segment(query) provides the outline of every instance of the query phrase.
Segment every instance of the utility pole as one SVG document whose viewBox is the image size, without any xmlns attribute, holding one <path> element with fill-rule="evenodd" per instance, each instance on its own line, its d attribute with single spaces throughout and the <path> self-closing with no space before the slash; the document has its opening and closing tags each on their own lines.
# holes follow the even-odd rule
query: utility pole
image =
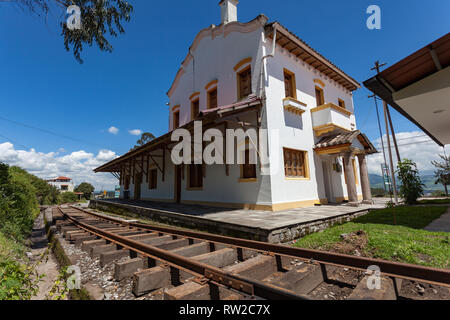
<svg viewBox="0 0 450 320">
<path fill-rule="evenodd" d="M 388 151 L 390 163 L 391 175 L 393 186 L 393 191 L 395 200 L 395 204 L 398 205 L 398 199 L 397 188 L 396 184 L 395 173 L 393 164 L 393 160 L 391 146 L 389 130 L 388 110 L 388 106 L 386 102 L 386 101 L 383 100 L 384 112 L 386 128 L 387 139 Z M 380 73 L 380 68 L 387 64 L 384 64 L 380 65 L 379 61 L 375 61 L 375 67 L 370 70 L 376 70 L 378 76 Z M 395 139 L 395 133 L 394 135 L 394 141 Z"/>
<path fill-rule="evenodd" d="M 380 99 L 374 94 L 369 96 L 367 97 L 372 99 L 373 97 L 376 108 L 377 117 L 379 130 L 382 147 L 383 152 L 382 150 L 383 155 L 385 168 L 388 168 L 384 142 L 380 118 L 379 114 L 378 101 L 376 100 Z M 385 177 L 385 173 L 384 168 L 382 171 L 383 181 L 385 192 L 387 192 L 386 186 L 386 182 L 384 178 Z M 393 185 L 389 184 L 389 192 L 391 200 L 392 202 L 392 186 Z"/>
</svg>

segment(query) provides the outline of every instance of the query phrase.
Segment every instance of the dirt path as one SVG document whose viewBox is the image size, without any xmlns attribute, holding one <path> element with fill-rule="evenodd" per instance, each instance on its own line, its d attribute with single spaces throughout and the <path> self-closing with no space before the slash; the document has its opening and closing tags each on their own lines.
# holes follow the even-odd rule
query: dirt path
<svg viewBox="0 0 450 320">
<path fill-rule="evenodd" d="M 39 293 L 30 300 L 45 300 L 48 293 L 52 287 L 59 274 L 59 269 L 56 260 L 51 252 L 48 255 L 48 260 L 39 265 L 36 270 L 39 275 L 45 275 L 39 284 Z M 29 255 L 32 261 L 37 261 L 48 248 L 48 241 L 46 235 L 43 216 L 43 213 L 41 213 L 34 223 L 31 239 L 32 243 L 31 252 L 30 250 L 31 255 Z"/>
<path fill-rule="evenodd" d="M 438 219 L 434 221 L 428 226 L 424 230 L 435 232 L 449 232 L 450 234 L 450 207 L 448 207 L 447 212 Z"/>
</svg>

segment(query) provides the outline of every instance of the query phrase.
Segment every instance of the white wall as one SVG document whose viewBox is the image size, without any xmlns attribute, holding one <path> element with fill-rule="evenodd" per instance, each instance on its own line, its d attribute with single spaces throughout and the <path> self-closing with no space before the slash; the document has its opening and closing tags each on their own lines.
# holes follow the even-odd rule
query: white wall
<svg viewBox="0 0 450 320">
<path fill-rule="evenodd" d="M 279 173 L 272 177 L 272 195 L 274 203 L 293 202 L 322 199 L 326 198 L 325 189 L 323 179 L 322 159 L 313 152 L 314 145 L 320 140 L 314 136 L 311 110 L 317 106 L 315 94 L 315 79 L 319 79 L 325 83 L 324 92 L 325 103 L 331 102 L 338 105 L 338 99 L 344 100 L 348 110 L 354 112 L 352 94 L 335 83 L 325 80 L 309 66 L 286 51 L 277 46 L 275 57 L 267 60 L 267 77 L 266 81 L 267 107 L 267 115 L 270 120 L 268 124 L 269 129 L 280 129 L 280 148 L 277 154 L 273 155 L 271 162 L 279 160 L 281 164 Z M 299 150 L 308 151 L 310 180 L 287 180 L 284 173 L 283 162 L 283 147 Z M 294 73 L 297 90 L 297 100 L 307 104 L 307 111 L 300 116 L 294 116 L 288 112 L 283 110 L 283 98 L 285 98 L 284 73 L 284 68 Z M 343 193 L 342 198 L 347 194 L 343 173 L 339 175 L 333 173 L 332 178 L 335 190 Z M 269 39 L 266 50 L 270 50 L 271 41 Z M 350 122 L 355 123 L 355 118 L 352 114 Z"/>
</svg>

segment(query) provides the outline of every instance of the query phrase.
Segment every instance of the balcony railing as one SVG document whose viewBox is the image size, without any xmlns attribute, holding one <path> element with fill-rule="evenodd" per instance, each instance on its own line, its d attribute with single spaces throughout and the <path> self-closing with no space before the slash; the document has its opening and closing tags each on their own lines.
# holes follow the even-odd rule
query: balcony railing
<svg viewBox="0 0 450 320">
<path fill-rule="evenodd" d="M 355 124 L 353 124 L 351 120 L 352 112 L 342 107 L 336 105 L 332 103 L 328 103 L 321 106 L 319 106 L 311 110 L 313 126 L 316 136 L 321 136 L 327 133 L 335 131 L 351 131 L 355 130 Z"/>
</svg>

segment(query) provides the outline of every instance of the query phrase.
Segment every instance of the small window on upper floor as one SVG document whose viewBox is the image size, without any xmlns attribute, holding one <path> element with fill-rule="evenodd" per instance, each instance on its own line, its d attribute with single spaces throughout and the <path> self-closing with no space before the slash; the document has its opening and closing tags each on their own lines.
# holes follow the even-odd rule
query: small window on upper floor
<svg viewBox="0 0 450 320">
<path fill-rule="evenodd" d="M 191 120 L 195 120 L 199 115 L 200 110 L 199 105 L 199 99 L 195 99 L 197 100 L 191 102 Z"/>
<path fill-rule="evenodd" d="M 251 72 L 251 68 L 250 66 L 239 72 L 237 76 L 238 80 L 238 100 L 241 100 L 245 98 L 252 93 Z"/>
<path fill-rule="evenodd" d="M 338 104 L 340 107 L 345 109 L 346 108 L 345 103 L 345 101 L 341 99 L 338 99 Z"/>
<path fill-rule="evenodd" d="M 324 94 L 323 89 L 320 88 L 316 86 L 315 88 L 315 92 L 317 104 L 317 106 L 321 106 L 325 104 L 324 98 Z"/>
<path fill-rule="evenodd" d="M 286 98 L 292 98 L 296 99 L 296 89 L 295 74 L 291 72 L 286 69 L 284 69 L 284 78 L 285 90 L 285 94 Z"/>
<path fill-rule="evenodd" d="M 207 93 L 207 97 L 208 101 L 207 100 L 208 109 L 212 109 L 217 108 L 218 104 L 217 95 L 217 88 L 215 88 L 213 89 Z"/>
<path fill-rule="evenodd" d="M 180 111 L 178 110 L 173 113 L 173 130 L 174 130 L 180 127 Z"/>
</svg>

